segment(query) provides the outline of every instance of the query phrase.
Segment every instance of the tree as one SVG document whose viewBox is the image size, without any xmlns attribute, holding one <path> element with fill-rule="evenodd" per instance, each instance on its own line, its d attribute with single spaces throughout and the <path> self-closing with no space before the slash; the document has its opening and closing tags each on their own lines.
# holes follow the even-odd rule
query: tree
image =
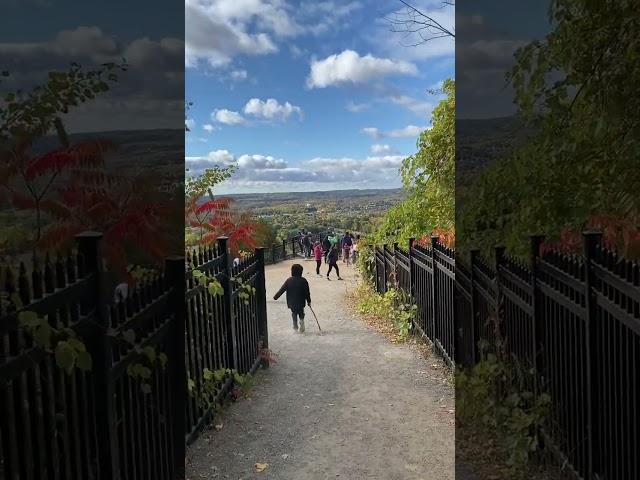
<svg viewBox="0 0 640 480">
<path fill-rule="evenodd" d="M 385 18 L 391 24 L 391 31 L 404 34 L 404 39 L 410 39 L 406 46 L 418 46 L 439 38 L 455 38 L 455 34 L 454 29 L 443 25 L 434 15 L 413 5 L 409 1 L 399 0 L 403 7 L 399 12 L 396 12 Z M 455 8 L 455 1 L 443 1 L 440 8 Z"/>
<path fill-rule="evenodd" d="M 574 240 L 584 228 L 604 229 L 605 240 L 628 256 L 638 256 L 640 252 L 638 225 L 640 221 L 640 171 L 637 167 L 640 148 L 640 101 L 636 93 L 640 72 L 637 67 L 640 56 L 636 32 L 640 25 L 636 2 L 624 1 L 605 4 L 583 0 L 556 0 L 551 6 L 550 19 L 555 27 L 543 40 L 532 42 L 515 52 L 516 65 L 507 75 L 515 90 L 515 100 L 523 117 L 538 127 L 537 134 L 507 158 L 493 166 L 481 176 L 472 188 L 473 205 L 466 201 L 467 210 L 463 212 L 460 235 L 468 246 L 472 244 L 488 248 L 500 242 L 513 251 L 526 255 L 528 234 L 545 233 L 559 247 L 574 252 L 580 247 Z"/>
<path fill-rule="evenodd" d="M 407 198 L 384 216 L 376 234 L 376 241 L 381 243 L 406 242 L 410 237 L 419 238 L 427 236 L 437 229 L 448 234 L 445 238 L 453 238 L 455 225 L 455 82 L 449 79 L 444 82 L 442 91 L 446 96 L 432 112 L 432 127 L 421 134 L 417 143 L 418 152 L 404 160 L 400 171 Z"/>
</svg>

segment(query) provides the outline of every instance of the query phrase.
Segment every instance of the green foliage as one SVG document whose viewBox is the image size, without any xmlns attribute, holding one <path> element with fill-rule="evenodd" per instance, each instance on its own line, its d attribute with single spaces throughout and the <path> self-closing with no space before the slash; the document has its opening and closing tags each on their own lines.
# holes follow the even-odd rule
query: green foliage
<svg viewBox="0 0 640 480">
<path fill-rule="evenodd" d="M 627 229 L 636 231 L 640 213 L 640 170 L 636 167 L 640 146 L 640 100 L 636 92 L 640 79 L 638 37 L 640 18 L 637 13 L 637 2 L 630 0 L 608 3 L 579 0 L 557 0 L 552 2 L 549 14 L 554 28 L 544 39 L 530 43 L 515 52 L 516 64 L 507 77 L 515 89 L 515 100 L 523 117 L 536 127 L 536 134 L 507 158 L 490 167 L 470 190 L 461 217 L 460 238 L 464 240 L 463 248 L 478 246 L 488 250 L 496 244 L 507 245 L 513 253 L 527 255 L 527 235 L 541 233 L 558 240 L 564 230 L 585 228 L 590 218 L 605 215 L 627 220 Z"/>
<path fill-rule="evenodd" d="M 421 134 L 417 144 L 418 152 L 404 160 L 401 169 L 402 180 L 408 197 L 388 212 L 377 227 L 374 242 L 378 244 L 398 242 L 405 245 L 410 238 L 419 238 L 432 233 L 436 229 L 453 232 L 455 227 L 455 82 L 449 79 L 444 82 L 442 91 L 446 96 L 433 111 L 431 121 L 432 127 Z"/>
<path fill-rule="evenodd" d="M 256 291 L 255 287 L 254 287 L 248 283 L 244 282 L 240 277 L 232 277 L 232 281 L 238 285 L 238 297 L 242 300 L 245 305 L 249 305 L 251 296 L 255 295 Z"/>
<path fill-rule="evenodd" d="M 124 62 L 120 64 L 112 63 L 106 63 L 94 70 L 84 71 L 78 63 L 72 63 L 68 71 L 64 72 L 58 71 L 49 72 L 47 82 L 43 85 L 38 86 L 27 93 L 22 91 L 10 92 L 4 95 L 4 103 L 0 111 L 0 141 L 13 146 L 23 141 L 32 141 L 45 135 L 53 128 L 55 123 L 62 114 L 68 113 L 70 109 L 79 105 L 109 90 L 109 84 L 118 81 L 118 71 L 127 71 L 128 65 Z M 6 71 L 3 76 L 9 76 Z"/>
<path fill-rule="evenodd" d="M 465 434 L 471 431 L 496 437 L 502 449 L 507 455 L 507 465 L 510 471 L 510 478 L 517 479 L 527 478 L 527 468 L 532 458 L 540 449 L 539 432 L 547 416 L 551 398 L 546 393 L 535 396 L 516 380 L 519 376 L 515 365 L 500 361 L 496 355 L 489 354 L 469 371 L 456 371 L 456 419 Z"/>
<path fill-rule="evenodd" d="M 365 315 L 375 317 L 382 320 L 390 322 L 393 326 L 398 340 L 403 342 L 407 340 L 410 336 L 417 311 L 417 307 L 403 291 L 395 288 L 390 288 L 385 294 L 381 295 L 374 291 L 370 284 L 365 283 L 361 283 L 356 294 L 358 300 L 357 307 L 358 312 Z"/>
<path fill-rule="evenodd" d="M 208 195 L 213 199 L 213 188 L 231 177 L 235 170 L 235 166 L 224 167 L 214 166 L 203 171 L 203 173 L 197 176 L 187 176 L 185 180 L 185 198 L 188 206 L 196 202 L 204 196 Z"/>
<path fill-rule="evenodd" d="M 214 296 L 222 296 L 224 293 L 224 289 L 221 283 L 215 277 L 197 269 L 193 269 L 191 273 L 193 277 L 196 281 L 198 285 L 205 286 L 210 294 Z"/>
<path fill-rule="evenodd" d="M 248 374 L 242 374 L 234 369 L 222 368 L 215 370 L 211 370 L 205 367 L 202 378 L 198 381 L 189 377 L 187 383 L 188 392 L 191 397 L 195 399 L 199 407 L 206 411 L 215 413 L 219 411 L 222 405 L 222 399 L 220 395 L 227 382 L 229 383 L 228 387 L 232 400 L 236 400 L 242 394 L 246 394 L 250 391 L 254 384 L 254 379 L 252 375 Z"/>
<path fill-rule="evenodd" d="M 128 376 L 139 382 L 142 393 L 149 394 L 152 390 L 152 379 L 153 371 L 158 368 L 165 369 L 168 359 L 167 355 L 163 352 L 158 353 L 156 349 L 151 345 L 142 346 L 136 342 L 136 335 L 134 331 L 130 329 L 122 332 L 116 339 L 131 347 L 134 353 L 138 355 L 137 361 L 128 365 L 127 370 Z"/>
<path fill-rule="evenodd" d="M 23 311 L 18 314 L 19 326 L 31 337 L 36 347 L 41 349 L 49 353 L 53 353 L 57 366 L 65 371 L 70 376 L 76 368 L 84 372 L 91 370 L 92 366 L 92 360 L 91 355 L 87 352 L 85 344 L 78 337 L 73 329 L 66 327 L 60 327 L 56 328 L 51 326 L 46 316 L 40 318 L 34 311 Z M 13 298 L 14 302 L 19 300 Z"/>
</svg>

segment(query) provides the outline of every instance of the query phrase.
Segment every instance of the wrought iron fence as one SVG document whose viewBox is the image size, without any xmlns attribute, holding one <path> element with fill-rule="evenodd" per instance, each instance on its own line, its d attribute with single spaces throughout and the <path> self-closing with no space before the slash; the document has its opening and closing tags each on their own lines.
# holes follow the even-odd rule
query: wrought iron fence
<svg viewBox="0 0 640 480">
<path fill-rule="evenodd" d="M 30 273 L 22 263 L 17 279 L 10 267 L 4 270 L 3 292 L 9 295 L 17 294 L 21 300 L 6 300 L 0 319 L 0 469 L 4 479 L 134 479 L 143 478 L 172 479 L 181 477 L 184 466 L 184 443 L 182 419 L 172 413 L 184 407 L 174 390 L 183 383 L 183 310 L 184 259 L 168 260 L 164 273 L 148 278 L 121 304 L 113 306 L 105 296 L 99 251 L 100 234 L 90 233 L 78 236 L 78 253 L 53 261 L 47 256 L 43 264 L 34 263 Z M 58 350 L 56 356 L 48 354 L 18 322 L 22 311 L 33 312 L 58 331 L 78 338 L 77 347 L 86 349 L 92 361 L 91 370 L 71 369 L 68 373 L 55 363 L 66 353 Z M 166 363 L 152 362 L 142 369 L 149 356 L 166 359 Z M 131 374 L 138 364 L 140 377 Z"/>
<path fill-rule="evenodd" d="M 396 244 L 390 250 L 386 244 L 382 248 L 370 246 L 374 250 L 375 266 L 375 284 L 377 292 L 383 294 L 390 288 L 397 288 L 406 292 L 417 306 L 417 315 L 413 325 L 419 333 L 430 341 L 447 362 L 453 366 L 455 355 L 454 313 L 455 273 L 454 252 L 437 242 L 437 237 L 433 237 L 430 246 L 424 247 L 411 240 L 405 251 Z"/>
<path fill-rule="evenodd" d="M 263 350 L 268 348 L 267 318 L 264 280 L 265 248 L 258 248 L 253 255 L 245 257 L 235 266 L 227 245 L 228 238 L 219 238 L 216 245 L 187 252 L 186 307 L 186 328 L 185 332 L 186 354 L 185 360 L 190 392 L 186 410 L 187 444 L 194 441 L 213 413 L 212 407 L 226 394 L 231 381 L 230 376 L 220 382 L 217 397 L 202 401 L 205 368 L 211 371 L 230 369 L 242 374 L 254 373 L 261 364 Z M 209 292 L 206 282 L 198 282 L 194 277 L 194 269 L 205 273 L 209 279 L 219 281 L 223 292 Z M 247 288 L 255 290 L 255 294 L 241 295 Z"/>
<path fill-rule="evenodd" d="M 525 385 L 535 394 L 548 393 L 551 398 L 551 412 L 542 432 L 547 447 L 576 478 L 630 480 L 640 478 L 640 417 L 637 410 L 640 403 L 640 264 L 625 259 L 601 245 L 601 234 L 585 232 L 583 255 L 569 256 L 556 251 L 540 252 L 544 237 L 532 236 L 530 263 L 511 257 L 501 248 L 496 249 L 494 262 L 491 266 L 474 250 L 466 262 L 432 238 L 432 244 L 425 248 L 412 245 L 405 250 L 397 247 L 375 248 L 375 284 L 378 292 L 383 293 L 392 287 L 406 291 L 419 308 L 414 324 L 421 334 L 430 340 L 449 363 L 469 367 L 475 364 L 485 355 L 501 348 L 523 371 L 531 373 Z"/>
</svg>

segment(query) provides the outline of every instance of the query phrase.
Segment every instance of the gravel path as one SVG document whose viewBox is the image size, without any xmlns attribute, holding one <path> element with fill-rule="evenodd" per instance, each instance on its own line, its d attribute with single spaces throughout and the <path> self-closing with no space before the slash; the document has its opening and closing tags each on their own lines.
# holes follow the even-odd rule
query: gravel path
<svg viewBox="0 0 640 480">
<path fill-rule="evenodd" d="M 188 451 L 187 479 L 281 479 L 304 480 L 313 479 L 448 480 L 454 478 L 454 452 L 453 389 L 435 375 L 429 373 L 429 364 L 436 360 L 425 360 L 413 346 L 393 344 L 352 315 L 346 305 L 345 296 L 348 289 L 354 289 L 356 280 L 353 267 L 342 268 L 345 281 L 315 277 L 314 262 L 302 262 L 311 288 L 312 305 L 319 318 L 324 334 L 320 336 L 311 312 L 307 309 L 306 334 L 294 333 L 284 297 L 275 303 L 271 298 L 288 275 L 292 261 L 266 267 L 270 347 L 278 356 L 278 363 L 260 373 L 250 398 L 241 400 L 224 412 L 222 430 L 206 432 Z M 255 463 L 269 464 L 262 473 L 256 472 Z"/>
</svg>

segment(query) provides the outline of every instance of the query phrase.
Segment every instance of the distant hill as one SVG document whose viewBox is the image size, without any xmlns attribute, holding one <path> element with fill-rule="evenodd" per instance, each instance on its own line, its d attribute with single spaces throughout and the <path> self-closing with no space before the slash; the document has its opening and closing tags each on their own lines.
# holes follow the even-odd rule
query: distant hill
<svg viewBox="0 0 640 480">
<path fill-rule="evenodd" d="M 266 206 L 276 204 L 284 204 L 292 202 L 299 203 L 336 201 L 337 202 L 349 200 L 355 202 L 371 199 L 399 200 L 404 197 L 402 189 L 368 189 L 360 190 L 352 189 L 350 190 L 316 191 L 312 192 L 284 192 L 262 193 L 232 194 L 226 194 L 222 196 L 233 198 L 237 206 Z"/>
<path fill-rule="evenodd" d="M 525 124 L 523 120 L 516 116 L 488 119 L 464 119 L 456 121 L 456 169 L 457 185 L 466 184 L 475 176 L 497 159 L 506 156 L 518 145 L 525 141 L 535 130 Z"/>
<path fill-rule="evenodd" d="M 117 131 L 70 134 L 69 139 L 73 143 L 91 140 L 107 140 L 116 144 L 119 149 L 108 157 L 108 166 L 118 169 L 132 169 L 147 168 L 176 170 L 179 175 L 183 176 L 184 150 L 184 131 L 173 129 L 159 129 L 157 130 L 143 130 Z M 34 148 L 35 152 L 45 152 L 60 148 L 60 144 L 57 136 L 48 136 L 38 141 Z"/>
</svg>

